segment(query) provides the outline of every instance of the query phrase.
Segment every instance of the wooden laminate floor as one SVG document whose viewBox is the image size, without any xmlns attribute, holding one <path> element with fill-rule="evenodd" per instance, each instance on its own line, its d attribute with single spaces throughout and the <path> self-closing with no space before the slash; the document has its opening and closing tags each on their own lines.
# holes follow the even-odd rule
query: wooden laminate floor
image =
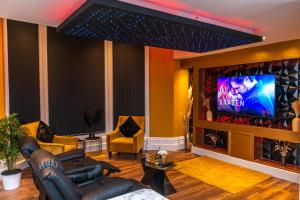
<svg viewBox="0 0 300 200">
<path fill-rule="evenodd" d="M 237 194 L 233 195 L 220 189 L 202 182 L 198 180 L 175 171 L 168 171 L 168 177 L 177 190 L 175 194 L 168 196 L 169 199 L 174 200 L 235 200 L 242 199 L 249 200 L 247 199 L 256 200 L 298 200 L 298 189 L 300 187 L 296 184 L 275 178 L 271 178 Z M 0 183 L 0 200 L 38 200 L 38 192 L 35 187 L 29 170 L 28 169 L 24 171 L 22 178 L 21 187 L 13 191 L 4 191 Z M 139 162 L 135 160 L 133 155 L 115 154 L 111 160 L 106 158 L 104 159 L 110 162 L 114 165 L 119 167 L 123 172 L 113 175 L 127 178 L 132 178 L 140 181 L 143 175 L 143 171 Z M 178 161 L 180 161 L 196 157 L 196 156 L 190 153 L 180 152 L 174 152 L 169 154 Z"/>
</svg>

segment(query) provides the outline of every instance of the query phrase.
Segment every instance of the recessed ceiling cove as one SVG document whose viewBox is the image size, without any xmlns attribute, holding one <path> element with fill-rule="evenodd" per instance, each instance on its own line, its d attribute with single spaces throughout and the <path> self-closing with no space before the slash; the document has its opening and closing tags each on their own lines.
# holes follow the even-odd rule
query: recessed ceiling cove
<svg viewBox="0 0 300 200">
<path fill-rule="evenodd" d="M 87 0 L 84 4 L 62 23 L 58 26 L 57 31 L 68 35 L 77 37 L 94 38 L 102 40 L 108 40 L 133 44 L 166 48 L 177 50 L 196 52 L 205 52 L 247 44 L 262 41 L 262 37 L 255 35 L 203 22 L 182 17 L 118 1 L 112 0 Z"/>
</svg>

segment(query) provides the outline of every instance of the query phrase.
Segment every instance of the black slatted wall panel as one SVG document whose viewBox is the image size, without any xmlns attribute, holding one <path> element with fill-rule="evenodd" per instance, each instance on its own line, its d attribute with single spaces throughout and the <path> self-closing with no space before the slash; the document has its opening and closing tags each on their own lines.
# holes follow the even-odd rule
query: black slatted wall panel
<svg viewBox="0 0 300 200">
<path fill-rule="evenodd" d="M 119 115 L 137 115 L 144 116 L 144 104 L 145 100 L 144 95 L 145 95 L 144 86 L 145 79 L 144 72 L 144 47 L 142 46 L 131 45 L 122 43 L 113 43 L 113 93 L 113 97 L 114 125 L 116 125 L 117 121 Z"/>
<path fill-rule="evenodd" d="M 38 25 L 22 22 L 11 20 L 7 20 L 8 42 L 8 54 L 9 76 L 9 97 L 10 113 L 17 113 L 21 123 L 26 123 L 39 120 L 40 118 L 40 106 L 39 83 L 39 58 L 38 29 Z"/>
<path fill-rule="evenodd" d="M 48 28 L 48 65 L 49 87 L 49 111 L 50 125 L 54 130 L 60 134 L 74 134 L 85 133 L 89 130 L 84 120 L 83 113 L 84 110 L 89 110 L 94 113 L 97 109 L 101 110 L 102 119 L 97 125 L 97 131 L 105 131 L 105 126 L 104 79 L 104 42 L 99 40 L 95 40 L 79 38 L 73 38 L 62 34 L 58 34 L 54 28 Z"/>
</svg>

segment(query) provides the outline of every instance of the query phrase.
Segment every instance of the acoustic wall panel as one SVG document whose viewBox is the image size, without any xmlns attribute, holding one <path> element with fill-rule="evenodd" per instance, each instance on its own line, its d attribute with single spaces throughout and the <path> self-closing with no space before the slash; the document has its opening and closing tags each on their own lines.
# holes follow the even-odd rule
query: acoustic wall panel
<svg viewBox="0 0 300 200">
<path fill-rule="evenodd" d="M 58 134 L 72 134 L 87 133 L 89 129 L 84 120 L 84 111 L 88 110 L 92 113 L 95 113 L 99 109 L 101 113 L 101 119 L 97 124 L 97 131 L 105 131 L 105 122 L 104 73 L 104 41 L 78 38 L 73 38 L 56 32 L 55 28 L 48 28 L 48 67 L 49 89 L 49 117 L 50 125 Z"/>
<path fill-rule="evenodd" d="M 40 118 L 40 105 L 39 82 L 39 53 L 38 30 L 38 25 L 22 22 L 11 20 L 7 20 L 8 46 L 8 60 L 9 82 L 9 97 L 10 113 L 17 113 L 21 123 L 26 123 L 39 120 Z"/>
<path fill-rule="evenodd" d="M 144 62 L 144 47 L 142 46 L 133 45 L 121 43 L 113 43 L 113 97 L 114 125 L 116 126 L 117 121 L 119 115 L 135 115 L 144 116 L 145 100 L 145 89 L 144 84 L 145 80 L 144 69 L 145 69 Z"/>
</svg>

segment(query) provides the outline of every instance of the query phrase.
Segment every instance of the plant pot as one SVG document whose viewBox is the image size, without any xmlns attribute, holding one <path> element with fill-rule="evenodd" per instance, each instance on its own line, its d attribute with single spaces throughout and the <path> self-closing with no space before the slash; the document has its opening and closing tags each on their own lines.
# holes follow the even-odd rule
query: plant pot
<svg viewBox="0 0 300 200">
<path fill-rule="evenodd" d="M 296 132 L 300 132 L 300 118 L 297 118 L 297 117 L 293 119 L 292 122 L 292 130 Z"/>
<path fill-rule="evenodd" d="M 12 190 L 17 189 L 20 185 L 20 183 L 22 171 L 21 169 L 15 169 L 12 171 L 8 171 L 6 170 L 1 173 L 3 185 L 4 190 Z"/>
<path fill-rule="evenodd" d="M 281 164 L 284 166 L 286 166 L 286 156 L 281 156 Z"/>
<path fill-rule="evenodd" d="M 210 110 L 209 109 L 206 113 L 206 120 L 209 121 L 213 121 L 213 120 L 212 117 L 213 119 L 212 115 L 212 111 Z"/>
</svg>

